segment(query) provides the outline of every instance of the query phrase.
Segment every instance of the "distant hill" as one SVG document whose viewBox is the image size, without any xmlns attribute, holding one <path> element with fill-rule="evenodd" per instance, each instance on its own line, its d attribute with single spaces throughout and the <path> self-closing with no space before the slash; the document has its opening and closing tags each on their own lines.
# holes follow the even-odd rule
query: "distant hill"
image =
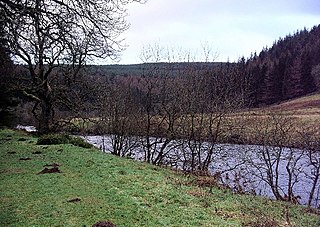
<svg viewBox="0 0 320 227">
<path fill-rule="evenodd" d="M 194 70 L 201 70 L 211 68 L 219 67 L 223 67 L 226 63 L 222 62 L 181 62 L 171 63 L 162 62 L 158 63 L 151 63 L 133 64 L 123 65 L 119 64 L 105 65 L 90 65 L 86 67 L 87 71 L 95 75 L 104 76 L 133 76 L 142 75 L 147 72 L 151 69 L 156 70 L 169 71 L 172 73 L 191 68 Z"/>
<path fill-rule="evenodd" d="M 271 48 L 266 48 L 261 51 L 259 55 L 253 54 L 249 60 L 245 62 L 246 66 L 246 74 L 248 75 L 251 87 L 251 99 L 254 106 L 257 106 L 265 104 L 267 105 L 302 96 L 320 90 L 320 25 L 314 27 L 309 31 L 306 29 L 299 31 L 292 35 L 289 35 L 284 38 L 280 38 Z"/>
</svg>

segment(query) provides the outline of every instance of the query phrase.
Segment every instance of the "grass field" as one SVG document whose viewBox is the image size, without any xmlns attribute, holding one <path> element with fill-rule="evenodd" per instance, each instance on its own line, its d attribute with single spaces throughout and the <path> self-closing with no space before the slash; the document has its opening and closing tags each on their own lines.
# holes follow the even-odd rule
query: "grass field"
<svg viewBox="0 0 320 227">
<path fill-rule="evenodd" d="M 288 116 L 292 118 L 296 123 L 299 128 L 312 131 L 316 134 L 318 139 L 320 140 L 320 94 L 312 94 L 314 95 L 309 95 L 299 98 L 285 102 L 280 104 L 269 107 L 271 111 L 275 110 L 279 110 L 284 112 Z"/>
<path fill-rule="evenodd" d="M 320 216 L 301 206 L 297 206 L 248 195 L 237 195 L 227 190 L 220 189 L 216 187 L 204 187 L 206 181 L 211 180 L 203 177 L 187 176 L 173 171 L 126 159 L 122 159 L 93 149 L 80 148 L 70 144 L 66 145 L 36 145 L 37 138 L 23 133 L 9 130 L 0 130 L 0 226 L 90 226 L 99 221 L 108 220 L 119 226 L 289 226 L 289 221 L 292 226 L 320 226 Z M 55 173 L 39 174 L 45 167 L 56 166 L 62 173 Z"/>
<path fill-rule="evenodd" d="M 306 135 L 312 135 L 314 141 L 320 141 L 320 94 L 313 94 L 281 103 L 265 107 L 257 108 L 233 113 L 227 116 L 225 125 L 229 125 L 229 128 L 226 128 L 226 134 L 230 133 L 234 135 L 238 135 L 243 138 L 244 143 L 254 144 L 258 144 L 261 139 L 256 136 L 266 128 L 279 127 L 271 124 L 273 124 L 272 120 L 280 124 L 285 122 L 288 135 L 291 139 L 284 145 L 291 147 L 303 147 L 303 143 L 302 138 Z"/>
<path fill-rule="evenodd" d="M 318 115 L 320 114 L 320 94 L 311 94 L 313 95 L 308 95 L 298 98 L 294 99 L 275 105 L 270 106 L 269 108 L 271 109 L 287 111 L 299 111 L 303 114 L 304 112 L 302 111 L 306 111 L 306 113 L 311 112 Z"/>
</svg>

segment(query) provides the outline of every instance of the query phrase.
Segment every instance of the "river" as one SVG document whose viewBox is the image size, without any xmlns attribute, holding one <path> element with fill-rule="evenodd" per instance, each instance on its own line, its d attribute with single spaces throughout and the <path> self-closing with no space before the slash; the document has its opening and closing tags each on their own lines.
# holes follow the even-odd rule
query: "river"
<svg viewBox="0 0 320 227">
<path fill-rule="evenodd" d="M 254 145 L 218 144 L 214 146 L 214 155 L 209 167 L 210 173 L 214 175 L 219 174 L 221 183 L 228 185 L 236 192 L 246 193 L 250 193 L 275 199 L 271 185 L 276 184 L 278 190 L 282 197 L 286 197 L 289 188 L 292 188 L 292 193 L 295 197 L 297 202 L 301 204 L 306 205 L 308 201 L 314 178 L 315 170 L 312 166 L 306 151 L 297 149 L 270 147 Z M 180 168 L 182 164 L 177 164 L 177 160 L 181 160 L 182 154 L 186 149 L 176 145 L 178 141 L 171 141 L 168 147 L 170 151 L 166 153 L 165 163 Z M 112 137 L 107 135 L 105 136 L 84 136 L 85 140 L 90 143 L 106 152 L 112 151 Z M 141 146 L 133 146 L 130 154 L 131 158 L 142 161 L 145 155 Z M 320 184 L 317 182 L 311 204 L 312 207 L 320 208 Z M 313 154 L 316 161 L 320 161 L 320 155 L 318 152 Z M 203 143 L 203 153 L 205 154 L 208 144 Z M 156 145 L 161 148 L 161 142 Z M 291 179 L 288 177 L 291 173 Z"/>
</svg>

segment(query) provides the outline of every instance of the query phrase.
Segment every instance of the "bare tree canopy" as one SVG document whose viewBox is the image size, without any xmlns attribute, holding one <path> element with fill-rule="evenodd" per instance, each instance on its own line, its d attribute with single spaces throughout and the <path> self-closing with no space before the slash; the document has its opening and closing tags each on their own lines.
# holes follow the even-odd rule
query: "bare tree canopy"
<svg viewBox="0 0 320 227">
<path fill-rule="evenodd" d="M 39 121 L 39 127 L 40 133 L 48 131 L 52 120 L 53 110 L 52 89 L 50 85 L 52 75 L 56 67 L 68 67 L 68 73 L 76 75 L 83 64 L 93 61 L 98 58 L 117 58 L 119 53 L 124 49 L 120 35 L 129 26 L 125 19 L 126 13 L 126 5 L 133 2 L 143 2 L 143 0 L 27 0 L 0 0 L 0 8 L 3 20 L 1 22 L 1 26 L 4 30 L 4 37 L 0 37 L 8 43 L 10 52 L 16 62 L 27 65 L 31 77 L 32 87 L 24 91 L 28 96 L 33 98 L 37 102 L 34 110 L 40 106 L 40 116 L 36 116 Z"/>
<path fill-rule="evenodd" d="M 70 55 L 76 55 L 78 62 L 85 57 L 96 57 L 100 58 L 111 57 L 115 57 L 123 48 L 119 35 L 128 28 L 128 23 L 125 21 L 126 11 L 125 5 L 131 2 L 141 2 L 141 0 L 118 0 L 114 1 L 104 0 L 97 1 L 87 0 L 17 0 L 13 1 L 1 0 L 0 5 L 6 18 L 6 25 L 7 38 L 10 43 L 13 54 L 25 62 L 35 64 L 43 62 L 49 63 L 70 63 Z"/>
</svg>

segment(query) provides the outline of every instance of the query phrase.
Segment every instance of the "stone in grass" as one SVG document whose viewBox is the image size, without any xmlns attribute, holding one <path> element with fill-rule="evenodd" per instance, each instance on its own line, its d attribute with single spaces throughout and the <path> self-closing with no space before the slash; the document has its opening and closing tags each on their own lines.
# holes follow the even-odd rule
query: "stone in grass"
<svg viewBox="0 0 320 227">
<path fill-rule="evenodd" d="M 37 174 L 41 174 L 54 173 L 62 173 L 58 167 L 49 168 L 45 167 L 42 171 Z"/>
<path fill-rule="evenodd" d="M 42 152 L 40 151 L 36 151 L 31 154 L 42 154 Z"/>
<path fill-rule="evenodd" d="M 100 221 L 98 222 L 91 226 L 94 227 L 116 227 L 116 225 L 109 221 Z"/>
<path fill-rule="evenodd" d="M 24 157 L 26 158 L 21 158 L 18 160 L 24 161 L 31 160 L 31 158 L 29 157 Z"/>
<path fill-rule="evenodd" d="M 79 198 L 75 198 L 70 200 L 69 200 L 66 202 L 75 203 L 80 202 L 82 200 Z"/>
</svg>

